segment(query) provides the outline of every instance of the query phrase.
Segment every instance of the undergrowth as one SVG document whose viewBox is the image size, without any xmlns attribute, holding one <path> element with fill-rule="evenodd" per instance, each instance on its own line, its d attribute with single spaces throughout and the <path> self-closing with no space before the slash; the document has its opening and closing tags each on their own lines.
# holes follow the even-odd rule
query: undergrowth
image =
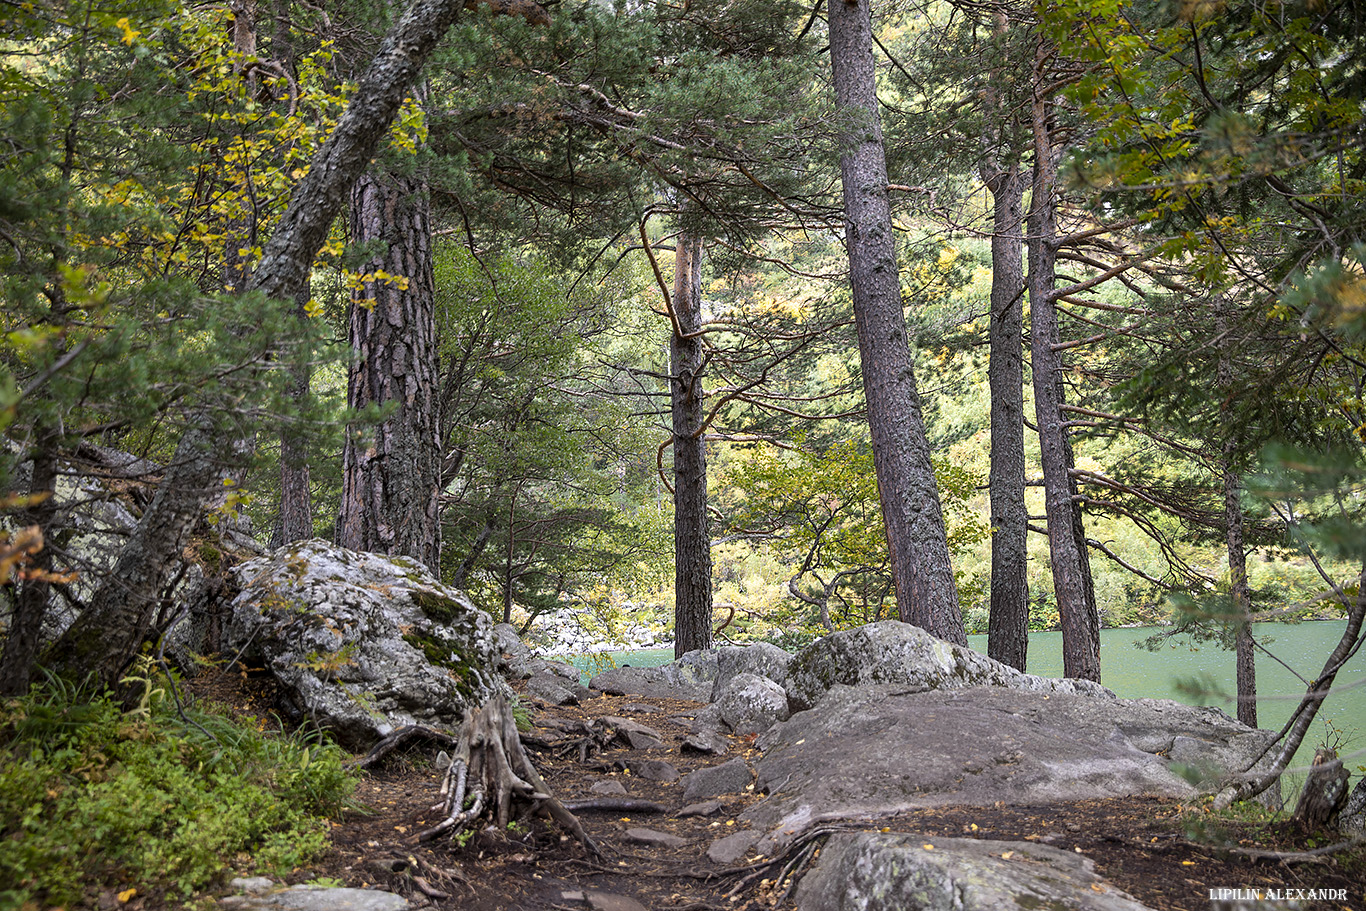
<svg viewBox="0 0 1366 911">
<path fill-rule="evenodd" d="M 111 694 L 83 692 L 57 679 L 34 687 L 27 696 L 0 705 L 0 908 L 89 905 L 101 889 L 186 897 L 205 887 L 232 862 L 240 865 L 248 854 L 259 871 L 279 875 L 307 862 L 328 847 L 328 819 L 344 809 L 354 785 L 340 749 L 315 735 L 271 735 L 215 706 L 187 707 L 183 716 L 151 675 L 137 678 L 143 689 L 140 705 L 127 712 Z"/>
</svg>

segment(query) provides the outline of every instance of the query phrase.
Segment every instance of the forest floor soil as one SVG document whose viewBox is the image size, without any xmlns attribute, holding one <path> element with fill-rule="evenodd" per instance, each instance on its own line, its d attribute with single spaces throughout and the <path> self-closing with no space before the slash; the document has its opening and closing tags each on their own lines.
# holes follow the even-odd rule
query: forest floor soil
<svg viewBox="0 0 1366 911">
<path fill-rule="evenodd" d="M 717 797 L 722 806 L 715 815 L 679 818 L 673 814 L 685 804 L 681 784 L 645 780 L 621 768 L 630 760 L 664 759 L 684 774 L 743 755 L 752 765 L 759 757 L 751 738 L 731 737 L 732 750 L 722 757 L 678 752 L 699 703 L 606 694 L 573 707 L 533 707 L 531 739 L 555 741 L 564 726 L 605 716 L 627 716 L 660 732 L 668 748 L 646 752 L 620 747 L 594 753 L 583 763 L 576 750 L 528 749 L 551 790 L 564 802 L 601 798 L 592 788 L 603 781 L 618 781 L 631 797 L 664 804 L 669 813 L 582 810 L 576 815 L 605 856 L 595 860 L 569 835 L 541 821 L 506 832 L 476 834 L 460 845 L 444 838 L 419 843 L 416 834 L 439 821 L 433 810 L 441 780 L 432 746 L 394 752 L 362 778 L 354 799 L 360 808 L 334 823 L 331 851 L 287 879 L 291 883 L 325 880 L 353 887 L 382 888 L 405 895 L 417 906 L 452 911 L 634 911 L 766 911 L 793 907 L 793 881 L 781 876 L 791 857 L 717 864 L 706 856 L 714 840 L 744 828 L 737 816 L 762 797 L 751 790 Z M 1155 911 L 1210 911 L 1210 890 L 1344 890 L 1346 901 L 1301 903 L 1302 908 L 1366 911 L 1366 851 L 1330 854 L 1303 862 L 1251 856 L 1248 850 L 1299 852 L 1330 843 L 1331 837 L 1300 834 L 1286 819 L 1245 823 L 1211 815 L 1202 803 L 1152 798 L 1123 798 L 1035 806 L 947 807 L 921 810 L 857 827 L 920 835 L 1037 842 L 1086 855 L 1106 881 Z M 218 673 L 196 679 L 189 688 L 198 695 L 259 714 L 270 709 L 271 685 L 260 677 Z M 675 836 L 687 843 L 665 848 L 638 842 L 627 832 L 643 828 Z"/>
</svg>

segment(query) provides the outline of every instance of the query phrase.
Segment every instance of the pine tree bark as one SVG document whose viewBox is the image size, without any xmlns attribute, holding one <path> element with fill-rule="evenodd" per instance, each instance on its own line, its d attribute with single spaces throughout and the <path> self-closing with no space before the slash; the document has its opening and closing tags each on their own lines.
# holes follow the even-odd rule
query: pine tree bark
<svg viewBox="0 0 1366 911">
<path fill-rule="evenodd" d="M 701 334 L 701 240 L 684 234 L 677 239 L 673 296 L 674 327 L 671 339 L 671 401 L 674 477 L 675 601 L 675 652 L 677 658 L 689 651 L 712 647 L 712 593 L 705 440 L 704 386 L 705 354 Z"/>
<path fill-rule="evenodd" d="M 988 377 L 991 400 L 991 437 L 989 483 L 991 522 L 991 588 L 988 637 L 988 656 L 1024 672 L 1027 664 L 1029 611 L 1027 572 L 1028 515 L 1025 500 L 1023 333 L 1023 205 L 1024 181 L 1018 161 L 1006 166 L 983 166 L 983 178 L 993 195 L 992 272 Z"/>
<path fill-rule="evenodd" d="M 1100 681 L 1099 620 L 1073 469 L 1074 460 L 1063 410 L 1065 400 L 1056 297 L 1056 257 L 1058 232 L 1056 220 L 1056 177 L 1061 145 L 1056 139 L 1051 116 L 1052 99 L 1036 94 L 1031 108 L 1035 158 L 1030 209 L 1027 217 L 1028 281 L 1031 321 L 1030 345 L 1036 416 L 1040 445 L 1051 568 L 1062 630 L 1065 677 Z M 1042 42 L 1037 53 L 1034 86 L 1045 85 L 1048 49 Z"/>
<path fill-rule="evenodd" d="M 394 410 L 375 427 L 350 429 L 343 457 L 343 494 L 337 526 L 338 544 L 354 550 L 413 557 L 435 572 L 440 573 L 439 494 L 440 453 L 436 398 L 438 376 L 429 193 L 420 179 L 367 173 L 356 182 L 351 201 L 352 240 L 358 244 L 380 243 L 385 250 L 363 266 L 364 273 L 382 270 L 407 282 L 379 279 L 366 281 L 350 303 L 348 332 L 354 358 L 348 380 L 348 404 L 355 409 L 381 404 Z"/>
<path fill-rule="evenodd" d="M 1241 503 L 1242 484 L 1239 476 L 1232 466 L 1232 448 L 1234 444 L 1231 440 L 1226 446 L 1221 468 L 1223 477 L 1226 535 L 1226 548 L 1229 565 L 1231 609 L 1236 616 L 1235 644 L 1237 715 L 1239 721 L 1253 728 L 1258 726 L 1255 650 L 1251 624 L 1251 593 L 1248 580 L 1244 539 L 1244 516 Z"/>
<path fill-rule="evenodd" d="M 1251 592 L 1248 580 L 1244 536 L 1244 513 L 1242 507 L 1242 480 L 1235 467 L 1240 442 L 1231 433 L 1224 443 L 1220 466 L 1224 497 L 1224 514 L 1226 534 L 1226 550 L 1229 567 L 1230 601 L 1235 624 L 1235 651 L 1237 715 L 1239 721 L 1253 728 L 1258 726 L 1255 650 L 1251 625 Z M 1217 367 L 1217 381 L 1221 389 L 1231 395 L 1237 384 L 1230 355 L 1225 351 L 1220 357 Z M 1221 301 L 1217 322 L 1221 335 L 1227 331 L 1229 322 L 1228 303 Z"/>
<path fill-rule="evenodd" d="M 900 618 L 950 642 L 966 643 L 940 503 L 923 422 L 905 324 L 890 209 L 884 145 L 878 112 L 869 1 L 829 3 L 830 48 L 836 97 L 844 116 L 850 118 L 842 142 L 841 170 L 845 215 L 845 234 L 865 396 L 893 580 Z"/>
</svg>

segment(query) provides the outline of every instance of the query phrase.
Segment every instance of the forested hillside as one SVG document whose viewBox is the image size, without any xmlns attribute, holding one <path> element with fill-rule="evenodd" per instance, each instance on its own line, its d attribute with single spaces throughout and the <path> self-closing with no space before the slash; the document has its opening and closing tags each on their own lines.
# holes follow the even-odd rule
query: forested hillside
<svg viewBox="0 0 1366 911">
<path fill-rule="evenodd" d="M 467 609 L 443 582 L 522 630 L 574 624 L 602 645 L 643 624 L 682 654 L 734 640 L 798 646 L 885 618 L 884 634 L 943 651 L 985 632 L 990 680 L 1024 680 L 1030 630 L 1060 630 L 1066 680 L 1020 684 L 1034 693 L 1103 694 L 1102 625 L 1150 625 L 1225 647 L 1236 662 L 1239 721 L 1257 726 L 1255 619 L 1347 618 L 1340 643 L 1302 678 L 1307 694 L 1258 772 L 1220 783 L 1219 808 L 1277 782 L 1344 664 L 1359 654 L 1366 607 L 1366 271 L 1366 21 L 1361 3 L 942 0 L 316 0 L 36 0 L 0 5 L 0 843 L 0 907 L 116 906 L 205 890 L 226 866 L 290 873 L 321 853 L 354 782 L 311 714 L 283 736 L 261 715 L 182 701 L 179 681 L 204 665 L 232 669 L 257 634 L 226 655 L 236 567 L 267 553 L 298 583 L 310 573 L 299 553 L 383 554 L 387 581 L 365 591 L 387 611 L 400 589 L 409 612 L 388 641 L 439 667 L 449 712 L 504 685 L 495 665 L 522 645 L 468 606 L 471 657 L 430 632 Z M 572 815 L 505 754 L 492 807 L 505 830 L 512 787 L 598 853 Z M 302 625 L 337 641 L 289 660 L 346 688 L 354 647 L 326 615 Z M 482 817 L 483 797 L 463 806 L 469 733 L 448 815 L 450 833 Z M 498 693 L 489 739 L 520 755 L 517 712 Z M 357 685 L 347 705 L 375 738 L 390 736 L 373 693 Z M 587 715 L 579 745 L 583 760 L 606 743 Z M 561 666 L 555 687 L 576 701 L 577 671 Z M 982 749 L 982 767 L 1013 764 L 1022 754 Z"/>
<path fill-rule="evenodd" d="M 117 681 L 140 646 L 171 621 L 182 551 L 226 534 L 273 547 L 311 537 L 418 560 L 508 621 L 568 608 L 610 629 L 641 608 L 671 623 L 679 654 L 723 636 L 797 641 L 878 618 L 901 617 L 949 640 L 988 631 L 992 656 L 1024 668 L 1026 629 L 1061 628 L 1069 676 L 1100 678 L 1100 625 L 1193 621 L 1237 644 L 1245 692 L 1255 692 L 1247 619 L 1268 612 L 1359 611 L 1358 471 L 1363 450 L 1361 25 L 1354 5 L 882 4 L 766 2 L 489 3 L 192 5 L 138 2 L 16 5 L 5 11 L 0 196 L 5 613 L 4 691 L 22 693 L 38 665 Z M 132 525 L 100 552 L 66 546 L 85 509 L 131 497 Z"/>
</svg>

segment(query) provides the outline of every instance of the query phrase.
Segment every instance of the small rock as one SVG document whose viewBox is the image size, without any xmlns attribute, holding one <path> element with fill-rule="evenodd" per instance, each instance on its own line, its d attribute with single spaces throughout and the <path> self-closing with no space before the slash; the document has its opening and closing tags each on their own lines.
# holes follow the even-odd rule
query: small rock
<svg viewBox="0 0 1366 911">
<path fill-rule="evenodd" d="M 240 893 L 253 894 L 262 894 L 270 891 L 278 885 L 271 879 L 265 877 L 233 878 L 229 883 L 230 888 Z"/>
<path fill-rule="evenodd" d="M 527 681 L 526 690 L 528 696 L 556 706 L 577 705 L 580 700 L 578 695 L 563 679 L 548 673 L 540 673 L 533 676 Z"/>
<path fill-rule="evenodd" d="M 636 843 L 660 847 L 673 848 L 683 847 L 690 843 L 689 840 L 672 834 L 642 827 L 627 829 L 625 833 L 626 838 Z"/>
<path fill-rule="evenodd" d="M 643 905 L 631 897 L 613 893 L 591 891 L 586 893 L 586 902 L 593 911 L 648 911 Z"/>
<path fill-rule="evenodd" d="M 729 750 L 729 742 L 725 736 L 715 729 L 709 729 L 700 731 L 684 739 L 680 745 L 680 752 L 685 753 L 689 752 L 713 755 L 725 755 Z"/>
<path fill-rule="evenodd" d="M 628 794 L 625 788 L 619 781 L 613 780 L 603 780 L 594 783 L 590 788 L 591 793 L 603 795 L 622 796 Z"/>
<path fill-rule="evenodd" d="M 646 780 L 662 782 L 670 782 L 677 781 L 681 776 L 676 767 L 663 760 L 632 760 L 623 764 L 632 774 Z"/>
<path fill-rule="evenodd" d="M 722 810 L 723 804 L 718 800 L 713 799 L 687 805 L 675 815 L 679 818 L 699 816 L 704 817 L 714 815 Z"/>
<path fill-rule="evenodd" d="M 628 713 L 645 714 L 660 714 L 664 711 L 657 706 L 641 703 L 631 703 L 621 706 L 621 711 Z"/>
<path fill-rule="evenodd" d="M 736 793 L 745 789 L 752 781 L 752 772 L 743 759 L 737 757 L 725 763 L 712 767 L 700 769 L 688 775 L 683 781 L 683 789 L 684 799 L 691 801 L 700 798 L 713 797 L 724 794 Z"/>
<path fill-rule="evenodd" d="M 717 695 L 714 708 L 728 727 L 737 734 L 759 734 L 769 729 L 775 722 L 788 720 L 789 715 L 787 694 L 782 687 L 768 678 L 749 673 L 739 673 L 730 679 Z"/>
<path fill-rule="evenodd" d="M 762 833 L 746 830 L 716 840 L 707 850 L 707 857 L 714 863 L 725 865 L 732 864 L 741 859 L 760 838 Z"/>
<path fill-rule="evenodd" d="M 632 749 L 641 750 L 665 749 L 666 745 L 661 735 L 653 729 L 632 720 L 615 716 L 607 716 L 599 719 L 606 725 L 612 729 L 617 737 L 629 744 Z"/>
</svg>

